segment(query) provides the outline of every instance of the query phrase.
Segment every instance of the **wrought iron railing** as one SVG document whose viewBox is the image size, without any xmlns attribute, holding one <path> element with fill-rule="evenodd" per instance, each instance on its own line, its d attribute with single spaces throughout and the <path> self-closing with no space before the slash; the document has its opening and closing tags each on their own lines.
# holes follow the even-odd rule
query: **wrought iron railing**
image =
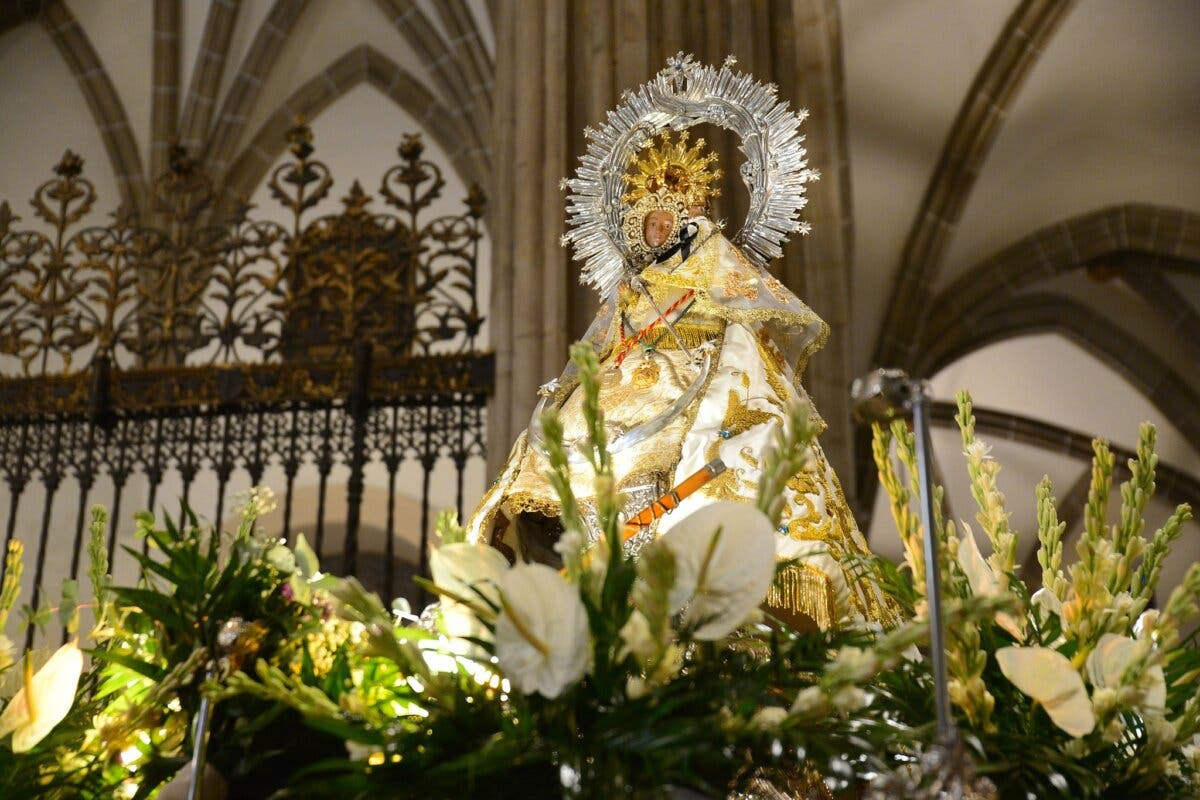
<svg viewBox="0 0 1200 800">
<path fill-rule="evenodd" d="M 396 566 L 394 502 L 400 464 L 415 459 L 423 472 L 420 561 L 404 571 L 424 570 L 432 472 L 442 458 L 454 463 L 461 508 L 465 466 L 483 455 L 484 404 L 493 384 L 493 357 L 476 347 L 483 319 L 478 298 L 478 264 L 484 198 L 473 187 L 460 215 L 435 217 L 430 208 L 445 186 L 440 168 L 424 158 L 419 136 L 404 136 L 400 163 L 385 173 L 376 199 L 354 182 L 337 214 L 314 217 L 314 207 L 329 195 L 334 180 L 325 164 L 313 158 L 312 131 L 300 121 L 289 133 L 291 158 L 271 174 L 267 187 L 290 217 L 290 225 L 256 218 L 246 201 L 218 216 L 213 187 L 196 162 L 176 147 L 168 172 L 155 182 L 156 218 L 147 226 L 118 211 L 108 226 L 83 226 L 98 197 L 77 156 L 68 151 L 31 200 L 42 230 L 21 228 L 8 203 L 0 203 L 0 473 L 8 487 L 5 541 L 14 538 L 21 499 L 40 484 L 44 506 L 32 559 L 36 593 L 50 547 L 71 547 L 71 577 L 78 575 L 87 507 L 95 501 L 111 505 L 108 552 L 115 553 L 124 492 L 134 474 L 145 477 L 152 508 L 159 488 L 172 471 L 186 501 L 199 473 L 214 472 L 217 485 L 214 520 L 223 518 L 229 478 L 240 469 L 256 484 L 270 466 L 284 471 L 283 534 L 291 537 L 295 480 L 302 469 L 315 469 L 319 481 L 315 547 L 325 548 L 326 498 L 335 464 L 349 469 L 342 570 L 356 573 L 365 468 L 377 462 L 387 471 L 389 487 L 382 586 L 389 596 L 410 587 Z M 54 500 L 70 478 L 80 494 L 68 541 L 55 541 Z M 112 496 L 94 497 L 102 475 Z"/>
</svg>

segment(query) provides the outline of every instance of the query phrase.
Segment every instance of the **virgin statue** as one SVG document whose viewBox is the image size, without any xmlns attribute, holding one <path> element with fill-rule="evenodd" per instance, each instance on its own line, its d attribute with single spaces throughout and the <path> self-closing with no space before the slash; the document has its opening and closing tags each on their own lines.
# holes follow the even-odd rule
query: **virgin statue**
<svg viewBox="0 0 1200 800">
<path fill-rule="evenodd" d="M 754 503 L 765 452 L 792 404 L 809 401 L 801 381 L 808 358 L 827 340 L 827 324 L 763 266 L 787 232 L 804 229 L 797 219 L 805 180 L 811 179 L 795 130 L 800 118 L 769 96 L 740 118 L 723 108 L 721 92 L 742 97 L 769 89 L 729 70 L 700 67 L 682 56 L 630 98 L 593 138 L 567 202 L 573 230 L 565 238 L 587 262 L 583 278 L 603 291 L 603 302 L 586 335 L 600 360 L 600 403 L 608 429 L 614 473 L 628 513 L 635 513 L 707 467 L 716 476 L 679 502 L 680 513 L 661 516 L 640 533 L 632 546 L 668 529 L 678 517 L 720 499 Z M 779 552 L 802 557 L 773 588 L 768 604 L 796 625 L 825 628 L 846 614 L 877 621 L 887 613 L 874 586 L 848 567 L 850 558 L 869 552 L 833 471 L 815 440 L 807 466 L 787 482 Z M 544 386 L 532 426 L 518 438 L 502 471 L 469 522 L 469 535 L 490 542 L 511 557 L 555 563 L 554 542 L 560 532 L 558 498 L 544 476 L 548 468 L 538 418 L 543 408 L 557 408 L 567 443 L 585 438 L 581 392 L 571 369 Z M 739 237 L 749 249 L 737 246 L 708 215 L 721 173 L 702 139 L 691 142 L 686 128 L 701 121 L 758 129 L 758 139 L 743 135 L 753 218 Z M 588 466 L 572 462 L 573 486 L 583 509 L 594 496 Z"/>
</svg>

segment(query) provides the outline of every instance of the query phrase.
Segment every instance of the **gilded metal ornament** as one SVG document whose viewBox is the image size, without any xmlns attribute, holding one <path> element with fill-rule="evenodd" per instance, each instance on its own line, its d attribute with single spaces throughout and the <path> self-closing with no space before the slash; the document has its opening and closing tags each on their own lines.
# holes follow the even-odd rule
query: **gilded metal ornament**
<svg viewBox="0 0 1200 800">
<path fill-rule="evenodd" d="M 761 266 L 782 255 L 782 244 L 792 232 L 808 233 L 809 227 L 798 217 L 805 204 L 805 184 L 819 175 L 808 167 L 800 126 L 808 112 L 791 110 L 787 103 L 777 98 L 775 87 L 758 82 L 751 75 L 733 72 L 730 58 L 719 68 L 698 64 L 692 56 L 679 52 L 653 79 L 622 95 L 622 100 L 599 129 L 585 129 L 588 146 L 573 177 L 564 182 L 570 191 L 567 201 L 568 229 L 563 242 L 572 244 L 575 258 L 583 263 L 581 279 L 607 298 L 637 265 L 630 265 L 633 244 L 623 227 L 626 168 L 652 139 L 667 129 L 682 130 L 701 123 L 710 123 L 735 132 L 746 160 L 740 171 L 750 195 L 749 212 L 740 231 L 730 238 Z"/>
<path fill-rule="evenodd" d="M 483 408 L 494 384 L 493 355 L 477 347 L 483 317 L 478 295 L 478 260 L 485 200 L 477 186 L 470 190 L 461 213 L 435 217 L 430 210 L 446 185 L 440 166 L 426 159 L 419 136 L 405 136 L 398 149 L 400 162 L 385 172 L 375 197 L 353 181 L 338 213 L 317 216 L 313 211 L 334 189 L 333 174 L 314 154 L 312 130 L 300 120 L 288 133 L 290 156 L 266 180 L 271 196 L 288 212 L 286 224 L 260 218 L 244 199 L 221 207 L 218 190 L 189 152 L 173 146 L 167 171 L 153 183 L 153 220 L 140 222 L 119 209 L 107 225 L 84 225 L 99 199 L 79 157 L 68 150 L 30 202 L 40 225 L 26 228 L 8 203 L 0 203 L 0 476 L 8 485 L 6 540 L 14 536 L 21 497 L 30 484 L 41 483 L 46 497 L 34 579 L 39 586 L 50 541 L 52 499 L 65 479 L 76 478 L 79 498 L 70 575 L 77 576 L 88 499 L 102 477 L 114 495 L 100 499 L 111 505 L 110 557 L 114 552 L 123 494 L 135 475 L 147 478 L 150 507 L 167 473 L 179 474 L 184 501 L 202 472 L 216 473 L 218 501 L 213 519 L 222 519 L 226 483 L 241 469 L 257 484 L 271 465 L 282 467 L 286 480 L 284 529 L 289 532 L 293 483 L 302 469 L 315 467 L 320 481 L 320 514 L 314 540 L 322 545 L 326 489 L 335 466 L 350 468 L 341 570 L 355 572 L 364 468 L 372 461 L 381 461 L 389 473 L 389 502 L 394 499 L 397 471 L 405 460 L 418 460 L 424 473 L 422 531 L 428 531 L 429 474 L 442 457 L 454 462 L 460 507 L 464 465 L 483 453 Z M 389 508 L 385 573 L 375 587 L 392 593 L 395 519 Z"/>
</svg>

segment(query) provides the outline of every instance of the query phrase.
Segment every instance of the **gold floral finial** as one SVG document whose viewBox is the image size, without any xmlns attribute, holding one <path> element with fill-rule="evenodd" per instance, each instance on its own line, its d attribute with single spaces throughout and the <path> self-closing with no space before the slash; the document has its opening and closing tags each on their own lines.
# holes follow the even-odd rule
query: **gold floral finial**
<svg viewBox="0 0 1200 800">
<path fill-rule="evenodd" d="M 702 137 L 689 147 L 689 135 L 686 130 L 679 133 L 677 140 L 672 141 L 671 131 L 665 131 L 638 156 L 632 158 L 624 178 L 627 190 L 622 199 L 626 203 L 633 203 L 647 195 L 666 193 L 682 196 L 687 207 L 706 205 L 709 199 L 720 195 L 720 189 L 713 185 L 722 178 L 721 168 L 712 168 L 718 154 L 705 152 L 705 141 Z"/>
</svg>

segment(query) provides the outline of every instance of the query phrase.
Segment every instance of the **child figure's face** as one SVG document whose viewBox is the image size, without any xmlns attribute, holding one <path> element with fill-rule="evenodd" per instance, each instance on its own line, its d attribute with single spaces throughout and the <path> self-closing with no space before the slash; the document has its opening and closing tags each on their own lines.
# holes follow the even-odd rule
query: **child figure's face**
<svg viewBox="0 0 1200 800">
<path fill-rule="evenodd" d="M 645 218 L 643 226 L 643 237 L 646 244 L 650 247 L 655 248 L 665 244 L 674 224 L 674 216 L 668 211 L 656 210 L 648 213 Z"/>
</svg>

